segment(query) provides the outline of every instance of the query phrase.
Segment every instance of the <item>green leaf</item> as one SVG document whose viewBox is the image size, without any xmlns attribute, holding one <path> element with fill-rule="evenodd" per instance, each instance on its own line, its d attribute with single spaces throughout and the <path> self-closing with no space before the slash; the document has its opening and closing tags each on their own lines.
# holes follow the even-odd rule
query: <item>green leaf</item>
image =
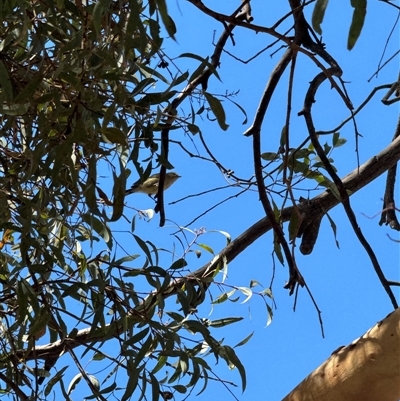
<svg viewBox="0 0 400 401">
<path fill-rule="evenodd" d="M 296 149 L 295 151 L 291 152 L 290 153 L 291 161 L 293 158 L 297 159 L 301 159 L 308 158 L 310 154 L 314 154 L 316 152 L 309 150 L 311 149 L 304 148 L 302 149 Z"/>
<path fill-rule="evenodd" d="M 233 101 L 232 99 L 228 98 L 230 102 L 231 102 L 236 105 L 235 106 L 239 108 L 239 110 L 243 113 L 244 117 L 244 119 L 242 123 L 242 125 L 248 124 L 247 123 L 248 119 L 247 114 L 244 108 L 239 104 Z"/>
<path fill-rule="evenodd" d="M 203 386 L 200 391 L 196 394 L 198 396 L 205 391 L 208 386 L 208 376 L 209 376 L 206 369 L 203 369 L 202 376 L 203 374 Z"/>
<path fill-rule="evenodd" d="M 124 344 L 127 346 L 133 346 L 135 345 L 146 337 L 149 331 L 149 327 L 146 327 L 145 329 L 137 333 L 127 340 L 126 340 Z"/>
<path fill-rule="evenodd" d="M 174 96 L 178 92 L 174 91 L 168 91 L 170 92 L 165 92 L 149 93 L 142 97 L 137 103 L 137 107 L 141 108 L 144 110 L 148 107 L 152 105 L 160 104 L 166 101 L 167 101 Z"/>
<path fill-rule="evenodd" d="M 326 143 L 324 145 L 324 152 L 327 156 L 328 154 L 332 148 Z"/>
<path fill-rule="evenodd" d="M 124 207 L 125 192 L 126 182 L 126 178 L 123 169 L 121 175 L 117 176 L 114 172 L 113 175 L 114 180 L 113 193 L 113 212 L 110 221 L 114 222 L 119 220 L 123 213 Z"/>
<path fill-rule="evenodd" d="M 340 138 L 339 136 L 340 134 L 339 132 L 335 132 L 333 136 L 332 143 L 334 148 L 335 148 L 339 147 L 343 145 L 348 141 L 344 138 Z"/>
<path fill-rule="evenodd" d="M 193 386 L 197 383 L 201 376 L 201 372 L 200 367 L 198 362 L 198 358 L 192 358 L 192 364 L 193 366 L 192 370 L 192 374 L 190 382 L 187 385 L 188 388 Z"/>
<path fill-rule="evenodd" d="M 279 261 L 283 266 L 284 264 L 284 260 L 280 244 L 275 233 L 274 234 L 274 251 Z"/>
<path fill-rule="evenodd" d="M 195 333 L 199 332 L 200 333 L 205 337 L 209 337 L 210 333 L 209 331 L 201 322 L 193 320 L 188 320 L 184 322 L 183 325 L 187 330 L 192 332 Z"/>
<path fill-rule="evenodd" d="M 364 24 L 367 9 L 367 0 L 351 0 L 351 4 L 354 9 L 352 20 L 349 32 L 347 47 L 349 51 L 353 48 L 359 37 Z"/>
<path fill-rule="evenodd" d="M 147 258 L 150 264 L 151 263 L 152 265 L 152 259 L 150 251 L 146 244 L 141 238 L 134 234 L 133 235 L 133 236 L 138 244 L 139 246 L 143 251 L 146 255 Z"/>
<path fill-rule="evenodd" d="M 70 395 L 73 390 L 74 390 L 76 386 L 82 379 L 82 375 L 83 374 L 79 373 L 78 374 L 74 376 L 69 385 L 67 392 L 68 395 Z"/>
<path fill-rule="evenodd" d="M 293 211 L 290 219 L 288 228 L 289 234 L 289 240 L 291 241 L 295 239 L 297 235 L 299 227 L 299 226 L 301 222 L 299 219 L 299 213 L 301 213 L 297 210 L 293 209 Z"/>
<path fill-rule="evenodd" d="M 211 303 L 214 304 L 219 304 L 224 302 L 229 299 L 228 298 L 228 297 L 227 293 L 224 293 L 220 295 Z"/>
<path fill-rule="evenodd" d="M 95 390 L 99 391 L 100 387 L 100 383 L 96 377 L 92 375 L 87 375 L 87 377 L 91 383 Z"/>
<path fill-rule="evenodd" d="M 128 146 L 128 144 L 126 136 L 120 129 L 113 127 L 108 127 L 104 129 L 103 130 L 103 134 L 107 141 L 112 144 L 119 144 L 126 147 Z"/>
<path fill-rule="evenodd" d="M 340 136 L 340 133 L 339 132 L 335 132 L 333 135 L 332 141 L 333 147 L 335 147 L 338 140 Z"/>
<path fill-rule="evenodd" d="M 197 245 L 213 255 L 214 255 L 214 252 L 212 248 L 205 244 L 197 244 Z"/>
<path fill-rule="evenodd" d="M 182 394 L 185 394 L 187 391 L 186 387 L 182 385 L 176 385 L 172 386 L 176 391 Z"/>
<path fill-rule="evenodd" d="M 141 53 L 144 53 L 145 51 L 147 41 L 142 39 L 146 38 L 146 31 L 141 20 L 140 16 L 143 9 L 136 0 L 132 0 L 128 2 L 131 7 L 131 10 L 129 14 L 129 18 L 126 27 L 126 31 L 124 47 L 125 52 L 128 53 L 131 49 L 135 47 L 135 43 L 139 42 L 138 43 L 138 47 Z M 139 32 L 139 36 L 140 40 L 137 42 L 137 32 Z"/>
<path fill-rule="evenodd" d="M 183 267 L 187 266 L 187 263 L 185 259 L 182 258 L 177 260 L 170 266 L 170 269 L 175 270 L 185 268 Z"/>
<path fill-rule="evenodd" d="M 205 58 L 191 75 L 189 79 L 189 83 L 193 81 L 205 71 L 206 67 L 210 64 L 208 60 L 208 58 Z"/>
<path fill-rule="evenodd" d="M 253 336 L 254 332 L 251 333 L 244 339 L 234 346 L 234 348 L 236 348 L 246 344 L 251 338 Z"/>
<path fill-rule="evenodd" d="M 0 62 L 0 84 L 3 94 L 4 92 L 5 98 L 8 102 L 12 102 L 13 98 L 13 91 L 12 82 L 8 73 L 8 71 L 5 65 L 1 59 Z"/>
<path fill-rule="evenodd" d="M 166 355 L 159 355 L 158 357 L 158 361 L 156 365 L 152 371 L 152 374 L 155 374 L 164 367 L 167 362 L 168 359 Z"/>
<path fill-rule="evenodd" d="M 26 305 L 25 302 L 29 303 L 30 308 L 34 310 L 35 314 L 40 314 L 40 307 L 38 301 L 38 294 L 26 279 L 21 279 L 17 282 L 18 286 L 18 299 L 20 303 L 19 307 L 21 308 L 21 303 L 24 307 Z M 25 310 L 21 309 L 19 313 L 20 314 L 19 319 L 22 317 L 22 320 L 29 313 L 28 308 Z"/>
<path fill-rule="evenodd" d="M 117 384 L 118 383 L 114 382 L 109 386 L 104 388 L 99 392 L 101 395 L 110 393 L 114 391 L 117 386 Z M 86 399 L 92 399 L 90 398 L 96 399 L 100 399 L 100 397 L 96 397 L 96 395 L 91 396 Z"/>
<path fill-rule="evenodd" d="M 29 336 L 34 337 L 37 335 L 41 336 L 40 335 L 46 327 L 49 322 L 50 318 L 50 312 L 45 308 L 41 308 L 35 316 L 35 318 L 32 325 L 30 326 L 29 331 Z"/>
<path fill-rule="evenodd" d="M 156 0 L 158 10 L 161 15 L 161 18 L 166 29 L 170 37 L 175 40 L 175 35 L 177 31 L 176 28 L 175 24 L 171 17 L 169 15 L 167 9 L 166 1 L 164 0 Z"/>
<path fill-rule="evenodd" d="M 110 249 L 112 249 L 112 238 L 110 230 L 106 224 L 106 223 L 100 220 L 96 217 L 90 214 L 86 213 L 82 215 L 82 217 L 83 221 L 89 225 L 93 230 L 101 236 L 109 248 Z"/>
<path fill-rule="evenodd" d="M 97 352 L 96 352 L 93 357 L 92 360 L 96 361 L 100 361 L 105 359 L 106 357 L 103 353 Z"/>
<path fill-rule="evenodd" d="M 206 66 L 207 64 L 207 66 L 217 78 L 221 81 L 221 80 L 217 71 L 213 65 L 209 62 L 208 63 L 208 58 L 203 58 L 200 56 L 196 54 L 190 53 L 183 53 L 177 58 L 182 58 L 180 57 L 187 58 L 192 58 L 197 60 L 201 62 L 202 64 L 206 59 L 207 61 Z"/>
<path fill-rule="evenodd" d="M 65 54 L 69 53 L 70 51 L 74 51 L 80 45 L 82 41 L 82 32 L 78 32 L 72 37 L 73 38 L 60 48 L 60 52 L 61 52 Z"/>
<path fill-rule="evenodd" d="M 197 125 L 193 124 L 189 124 L 188 123 L 187 128 L 189 131 L 190 132 L 194 135 L 198 134 L 200 131 L 199 127 Z"/>
<path fill-rule="evenodd" d="M 329 0 L 317 0 L 317 2 L 314 8 L 312 16 L 312 25 L 314 30 L 320 35 L 322 35 L 321 23 L 322 23 L 325 13 L 326 8 L 328 4 Z"/>
<path fill-rule="evenodd" d="M 182 373 L 180 367 L 180 363 L 176 364 L 176 367 L 175 371 L 169 379 L 168 382 L 170 384 L 174 382 L 180 378 L 181 374 Z"/>
<path fill-rule="evenodd" d="M 220 327 L 224 327 L 226 326 L 237 322 L 243 320 L 243 318 L 241 317 L 232 318 L 234 317 L 230 318 L 224 318 L 215 320 L 210 322 L 209 325 L 211 327 L 219 328 Z"/>
<path fill-rule="evenodd" d="M 268 313 L 268 318 L 266 326 L 269 326 L 271 324 L 273 316 L 273 311 L 271 307 L 269 306 L 271 305 L 266 304 Z"/>
<path fill-rule="evenodd" d="M 186 81 L 187 81 L 189 74 L 187 70 L 186 72 L 180 75 L 173 79 L 172 84 L 171 82 L 171 87 L 176 86 Z"/>
<path fill-rule="evenodd" d="M 231 347 L 227 346 L 220 346 L 218 350 L 218 354 L 227 362 L 229 367 L 231 368 L 236 367 L 238 370 L 242 380 L 242 392 L 244 392 L 246 387 L 246 375 L 244 367 L 237 356 L 235 352 Z"/>
<path fill-rule="evenodd" d="M 280 142 L 280 146 L 283 147 L 285 146 L 287 137 L 287 127 L 288 126 L 284 125 L 281 131 Z"/>
<path fill-rule="evenodd" d="M 329 189 L 339 202 L 341 199 L 339 191 L 335 183 L 328 178 L 324 176 L 323 177 L 323 181 L 322 181 L 319 183 Z"/>
<path fill-rule="evenodd" d="M 169 84 L 169 82 L 164 76 L 154 69 L 146 65 L 141 63 L 137 63 L 136 65 L 140 71 L 145 76 L 149 78 L 153 76 L 155 76 L 157 77 L 167 84 Z"/>
<path fill-rule="evenodd" d="M 204 105 L 202 105 L 198 110 L 196 113 L 197 115 L 201 115 L 204 111 L 205 109 Z"/>
<path fill-rule="evenodd" d="M 96 186 L 92 183 L 94 183 L 97 177 L 97 159 L 95 154 L 93 154 L 88 161 L 88 170 L 87 179 L 84 188 L 84 195 L 90 212 L 94 214 L 98 214 L 97 198 L 96 193 Z"/>
<path fill-rule="evenodd" d="M 130 94 L 133 97 L 137 95 L 138 94 L 144 94 L 145 92 L 145 88 L 152 85 L 156 82 L 154 78 L 144 78 L 138 83 Z"/>
<path fill-rule="evenodd" d="M 65 366 L 56 373 L 49 381 L 46 386 L 44 393 L 46 397 L 51 393 L 52 389 L 57 382 L 61 381 L 65 371 L 69 366 Z"/>
<path fill-rule="evenodd" d="M 136 216 L 137 215 L 133 216 L 131 223 L 131 232 L 133 233 L 135 231 L 136 225 Z"/>
<path fill-rule="evenodd" d="M 264 295 L 265 295 L 270 298 L 273 299 L 273 294 L 270 288 L 267 288 L 263 290 L 262 293 Z"/>
<path fill-rule="evenodd" d="M 185 317 L 175 312 L 166 312 L 168 316 L 169 316 L 175 321 L 179 323 L 180 322 L 182 322 L 185 318 Z"/>
<path fill-rule="evenodd" d="M 227 241 L 227 245 L 229 245 L 231 241 L 231 236 L 228 232 L 220 230 L 211 230 L 208 232 L 216 232 L 221 234 L 225 237 Z"/>
<path fill-rule="evenodd" d="M 150 353 L 150 349 L 152 346 L 153 342 L 153 338 L 151 334 L 150 334 L 144 343 L 139 346 L 139 352 L 136 354 L 134 364 L 135 367 L 138 367 L 140 363 L 148 352 Z"/>
<path fill-rule="evenodd" d="M 206 97 L 207 101 L 209 104 L 212 111 L 217 119 L 218 123 L 220 126 L 224 131 L 228 129 L 229 125 L 226 124 L 226 118 L 224 109 L 220 100 L 210 94 L 206 92 L 204 92 L 204 96 Z"/>
<path fill-rule="evenodd" d="M 293 162 L 293 171 L 296 173 L 301 173 L 303 176 L 307 172 L 309 168 L 309 164 L 301 162 L 297 160 L 296 160 L 294 161 Z"/>
<path fill-rule="evenodd" d="M 14 116 L 26 114 L 28 110 L 30 105 L 29 103 L 24 103 L 26 104 L 12 104 L 8 106 L 4 104 L 0 108 L 0 114 L 2 114 Z M 1 70 L 0 73 L 1 75 Z"/>
<path fill-rule="evenodd" d="M 242 303 L 242 304 L 245 303 L 252 297 L 253 293 L 250 288 L 244 287 L 235 287 L 246 296 L 246 298 Z"/>
<path fill-rule="evenodd" d="M 138 383 L 139 373 L 138 369 L 131 367 L 128 372 L 128 378 L 129 378 L 125 388 L 127 389 L 125 391 L 121 398 L 121 401 L 125 401 L 130 400 L 136 388 Z"/>
<path fill-rule="evenodd" d="M 119 266 L 127 262 L 133 261 L 134 260 L 141 256 L 138 254 L 132 254 L 134 255 L 129 255 L 121 258 L 115 261 L 113 261 L 111 266 Z"/>
<path fill-rule="evenodd" d="M 340 249 L 339 243 L 337 239 L 337 228 L 335 223 L 331 217 L 330 217 L 328 213 L 326 213 L 326 215 L 330 223 L 332 230 L 334 234 L 335 242 L 338 249 Z"/>
<path fill-rule="evenodd" d="M 17 103 L 26 103 L 33 99 L 33 95 L 42 81 L 43 77 L 41 75 L 37 75 L 32 79 L 31 79 L 18 95 L 15 97 L 14 102 Z"/>
<path fill-rule="evenodd" d="M 93 8 L 92 20 L 94 29 L 99 36 L 99 33 L 100 35 L 102 18 L 104 13 L 109 6 L 112 0 L 98 0 L 95 5 L 94 10 Z"/>
<path fill-rule="evenodd" d="M 261 154 L 261 157 L 263 160 L 270 161 L 276 160 L 278 158 L 278 154 L 274 152 L 265 152 Z"/>
<path fill-rule="evenodd" d="M 262 286 L 261 285 L 257 280 L 252 279 L 250 282 L 250 283 L 249 287 L 252 288 L 253 288 L 258 285 Z"/>
</svg>

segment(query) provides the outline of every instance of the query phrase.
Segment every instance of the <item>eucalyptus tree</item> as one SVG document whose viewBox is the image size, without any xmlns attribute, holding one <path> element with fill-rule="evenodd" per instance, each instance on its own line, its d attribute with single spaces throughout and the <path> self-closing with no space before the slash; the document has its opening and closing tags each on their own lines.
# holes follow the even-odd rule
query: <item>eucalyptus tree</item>
<svg viewBox="0 0 400 401">
<path fill-rule="evenodd" d="M 384 91 L 383 103 L 391 108 L 399 99 L 398 77 L 381 85 L 361 104 L 355 105 L 346 89 L 345 70 L 321 39 L 323 21 L 328 1 L 306 2 L 288 0 L 287 11 L 272 25 L 259 25 L 248 0 L 227 7 L 223 13 L 198 0 L 188 0 L 195 12 L 219 23 L 219 37 L 210 48 L 209 58 L 198 54 L 195 42 L 192 51 L 175 56 L 171 50 L 179 32 L 192 29 L 191 25 L 177 26 L 166 0 L 7 0 L 0 3 L 0 171 L 1 341 L 0 375 L 3 392 L 17 399 L 45 399 L 55 393 L 70 400 L 79 382 L 86 383 L 86 398 L 106 399 L 111 393 L 119 399 L 171 399 L 181 393 L 186 397 L 206 389 L 211 379 L 229 388 L 230 383 L 216 375 L 209 361 L 223 359 L 229 368 L 237 368 L 243 391 L 246 386 L 246 371 L 233 346 L 222 342 L 218 330 L 242 318 L 227 317 L 211 320 L 203 313 L 205 304 L 220 304 L 238 294 L 246 301 L 255 293 L 256 281 L 247 286 L 223 287 L 229 263 L 267 232 L 272 231 L 273 259 L 288 267 L 286 287 L 289 296 L 308 286 L 297 261 L 296 243 L 304 256 L 313 252 L 323 217 L 336 227 L 328 212 L 341 204 L 358 239 L 367 253 L 394 309 L 399 305 L 392 287 L 400 284 L 387 277 L 359 225 L 351 205 L 350 196 L 388 171 L 380 224 L 399 230 L 394 190 L 397 161 L 400 157 L 399 123 L 394 129 L 393 143 L 345 177 L 340 179 L 330 153 L 347 142 L 335 127 L 330 133 L 315 129 L 313 104 L 320 87 L 329 84 L 348 112 L 350 124 L 377 91 Z M 266 215 L 234 239 L 222 229 L 219 233 L 227 244 L 219 253 L 199 240 L 207 231 L 177 222 L 174 238 L 181 249 L 165 249 L 136 225 L 139 218 L 164 227 L 168 213 L 164 191 L 178 158 L 171 147 L 202 163 L 212 163 L 238 192 L 235 197 L 254 189 Z M 244 33 L 257 33 L 271 40 L 270 48 L 284 51 L 271 71 L 254 116 L 249 116 L 244 104 L 235 100 L 236 93 L 214 94 L 209 84 L 230 75 L 231 69 L 225 69 L 226 47 Z M 252 175 L 240 176 L 215 157 L 202 128 L 213 120 L 214 130 L 228 130 L 228 113 L 239 112 L 248 126 L 242 132 L 252 143 Z M 285 76 L 289 73 L 284 125 L 274 150 L 266 149 L 263 136 L 267 113 Z M 307 85 L 299 115 L 308 129 L 300 143 L 291 131 L 293 91 L 298 79 Z M 366 1 L 351 1 L 354 10 L 348 36 L 348 49 L 352 49 L 361 35 L 367 8 Z M 154 207 L 145 210 L 132 207 L 129 198 L 151 180 Z M 272 286 L 256 291 L 265 302 L 267 314 L 273 318 Z M 312 76 L 295 75 L 298 59 L 307 59 L 312 66 Z M 301 184 L 320 192 L 310 199 L 300 197 Z M 102 367 L 99 376 L 90 372 L 83 359 Z M 194 181 L 198 175 L 189 162 L 185 174 Z M 213 255 L 199 266 L 194 258 Z M 330 143 L 322 143 L 322 135 L 330 135 Z M 244 346 L 251 336 L 247 336 L 236 346 Z M 388 321 L 399 318 L 396 311 Z M 215 280 L 221 272 L 224 280 Z M 328 385 L 323 391 L 329 397 Z"/>
</svg>

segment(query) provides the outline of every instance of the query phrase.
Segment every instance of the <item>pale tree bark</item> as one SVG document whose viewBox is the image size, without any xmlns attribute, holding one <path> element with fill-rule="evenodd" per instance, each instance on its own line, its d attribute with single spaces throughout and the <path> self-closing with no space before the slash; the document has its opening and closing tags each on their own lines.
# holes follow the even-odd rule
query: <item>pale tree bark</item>
<svg viewBox="0 0 400 401">
<path fill-rule="evenodd" d="M 400 308 L 398 308 L 360 337 L 347 346 L 334 351 L 328 359 L 305 379 L 289 394 L 281 401 L 400 401 Z"/>
</svg>

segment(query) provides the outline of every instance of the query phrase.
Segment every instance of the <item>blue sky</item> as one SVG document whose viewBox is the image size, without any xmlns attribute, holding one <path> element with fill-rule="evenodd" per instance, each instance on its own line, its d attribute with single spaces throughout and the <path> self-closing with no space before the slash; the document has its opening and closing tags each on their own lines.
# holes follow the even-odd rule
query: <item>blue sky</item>
<svg viewBox="0 0 400 401">
<path fill-rule="evenodd" d="M 214 336 L 233 346 L 254 331 L 253 339 L 236 351 L 247 370 L 247 392 L 241 393 L 240 378 L 236 370 L 230 371 L 221 359 L 215 369 L 219 376 L 239 385 L 231 390 L 239 400 L 265 399 L 280 400 L 335 350 L 358 337 L 391 311 L 391 304 L 379 282 L 367 255 L 355 237 L 341 205 L 329 212 L 336 224 L 340 249 L 336 248 L 334 235 L 327 219 L 323 220 L 317 244 L 312 255 L 304 256 L 297 252 L 297 262 L 322 313 L 325 335 L 323 340 L 316 311 L 307 292 L 300 288 L 295 313 L 293 309 L 294 300 L 283 287 L 288 277 L 288 269 L 276 262 L 273 292 L 277 308 L 272 323 L 266 328 L 267 312 L 262 300 L 256 295 L 246 304 L 227 302 L 210 308 L 207 300 L 200 310 L 210 319 L 232 316 L 244 316 L 243 322 L 213 331 Z M 274 46 L 249 64 L 241 64 L 224 53 L 219 71 L 222 82 L 211 76 L 208 91 L 215 95 L 239 91 L 233 99 L 246 110 L 250 121 L 243 126 L 243 114 L 225 100 L 228 130 L 223 132 L 215 122 L 196 120 L 208 145 L 219 161 L 245 180 L 253 174 L 252 140 L 241 135 L 249 126 L 270 73 L 284 51 Z M 399 65 L 397 58 L 380 71 L 378 77 L 368 81 L 377 68 L 381 54 L 397 16 L 396 10 L 383 2 L 369 2 L 365 27 L 353 51 L 345 49 L 352 10 L 349 2 L 330 2 L 323 25 L 323 38 L 328 50 L 342 66 L 349 94 L 356 108 L 375 86 L 396 81 Z M 158 215 L 150 221 L 137 220 L 136 234 L 168 250 L 175 248 L 176 255 L 180 257 L 183 251 L 173 235 L 177 225 L 184 226 L 220 201 L 239 192 L 237 186 L 190 198 L 171 205 L 167 203 L 225 185 L 227 180 L 212 163 L 190 157 L 172 144 L 170 161 L 182 178 L 165 193 L 168 222 L 164 228 L 158 227 Z M 399 244 L 390 240 L 387 235 L 399 240 L 399 233 L 378 225 L 385 181 L 383 176 L 350 198 L 362 230 L 375 251 L 387 278 L 399 281 Z M 198 12 L 189 2 L 172 0 L 167 4 L 177 26 L 176 42 L 166 41 L 163 49 L 172 58 L 189 51 L 205 57 L 212 54 L 213 30 L 217 39 L 223 26 Z M 379 101 L 386 92 L 379 92 L 357 117 L 360 132 L 359 147 L 360 163 L 364 162 L 390 143 L 399 111 L 399 103 L 386 107 Z M 253 189 L 204 215 L 187 228 L 226 231 L 234 238 L 264 216 L 257 192 Z M 253 278 L 267 288 L 272 278 L 272 234 L 268 233 L 252 245 L 229 265 L 227 285 L 247 286 Z M 305 119 L 296 115 L 301 109 L 309 81 L 319 72 L 313 63 L 299 55 L 295 79 L 291 132 L 293 143 L 300 143 L 306 136 Z M 318 93 L 313 111 L 317 129 L 325 130 L 335 128 L 349 114 L 336 93 L 326 82 Z M 276 151 L 285 118 L 287 98 L 287 73 L 278 88 L 263 125 L 263 151 Z M 230 41 L 227 49 L 237 57 L 246 60 L 271 43 L 271 37 L 237 28 L 234 32 L 235 48 Z M 335 165 L 342 177 L 357 167 L 354 130 L 350 123 L 339 131 L 347 141 L 346 145 L 334 151 Z M 252 0 L 254 24 L 269 26 L 288 11 L 284 1 L 272 6 L 260 1 Z M 209 388 L 196 399 L 233 399 L 221 383 L 209 382 Z M 210 232 L 198 239 L 219 252 L 227 241 L 222 234 Z M 155 205 L 146 195 L 136 194 L 127 199 L 127 206 L 147 210 Z M 191 138 L 182 131 L 172 131 L 171 138 L 181 142 L 194 152 L 194 144 L 201 150 L 198 137 Z M 118 230 L 127 230 L 124 225 L 114 227 L 123 247 L 133 253 L 140 253 L 131 236 L 118 234 Z M 202 250 L 201 259 L 188 255 L 189 269 L 195 270 L 213 258 Z M 398 50 L 398 26 L 386 49 L 385 60 Z M 187 59 L 175 59 L 181 70 L 192 72 L 198 63 Z M 235 6 L 231 1 L 220 0 L 217 11 L 230 14 Z M 173 258 L 166 252 L 163 261 L 166 267 Z M 318 189 L 309 193 L 312 198 L 323 190 Z M 175 394 L 175 400 L 185 399 L 183 395 Z M 320 141 L 331 143 L 331 136 Z M 208 363 L 213 366 L 214 361 L 211 356 Z M 80 398 L 77 391 L 72 397 Z M 181 106 L 188 111 L 187 103 Z"/>
</svg>

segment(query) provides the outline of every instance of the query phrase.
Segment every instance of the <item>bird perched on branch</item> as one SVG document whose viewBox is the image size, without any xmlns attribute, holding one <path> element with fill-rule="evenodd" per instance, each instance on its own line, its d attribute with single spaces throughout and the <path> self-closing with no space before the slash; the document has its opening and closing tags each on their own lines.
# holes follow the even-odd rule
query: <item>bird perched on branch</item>
<svg viewBox="0 0 400 401">
<path fill-rule="evenodd" d="M 144 193 L 149 195 L 149 196 L 157 194 L 158 190 L 158 186 L 160 174 L 159 173 L 152 175 L 146 180 L 142 183 L 133 185 L 130 189 L 126 190 L 126 195 L 134 193 Z M 164 186 L 164 190 L 168 189 L 177 179 L 181 177 L 175 172 L 169 172 L 165 174 Z"/>
</svg>

